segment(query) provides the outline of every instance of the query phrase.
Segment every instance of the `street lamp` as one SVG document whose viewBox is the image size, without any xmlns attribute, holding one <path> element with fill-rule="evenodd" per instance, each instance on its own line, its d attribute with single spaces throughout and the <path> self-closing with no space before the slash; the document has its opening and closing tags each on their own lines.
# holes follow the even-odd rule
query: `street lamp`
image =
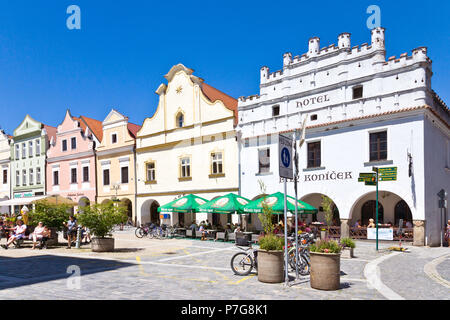
<svg viewBox="0 0 450 320">
<path fill-rule="evenodd" d="M 116 182 L 115 184 L 114 182 L 111 188 L 111 189 L 115 190 L 115 196 L 113 197 L 113 201 L 115 202 L 119 202 L 117 195 L 117 192 L 120 188 L 120 182 Z"/>
</svg>

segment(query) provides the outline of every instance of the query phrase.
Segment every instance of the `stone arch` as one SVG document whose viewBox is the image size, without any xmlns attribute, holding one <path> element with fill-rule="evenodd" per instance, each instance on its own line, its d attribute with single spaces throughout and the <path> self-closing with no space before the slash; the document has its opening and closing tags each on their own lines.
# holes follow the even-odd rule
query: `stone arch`
<svg viewBox="0 0 450 320">
<path fill-rule="evenodd" d="M 160 224 L 160 218 L 159 214 L 157 210 L 160 205 L 156 200 L 152 199 L 148 199 L 142 204 L 141 209 L 141 213 L 140 217 L 141 219 L 140 223 L 143 224 L 152 222 L 153 223 Z"/>
<path fill-rule="evenodd" d="M 404 201 L 404 206 L 406 205 L 410 211 L 411 214 L 409 218 L 414 219 L 414 212 L 411 206 L 412 201 L 409 201 L 408 197 L 404 198 L 397 193 L 383 189 L 384 190 L 379 190 L 379 197 L 378 199 L 379 203 L 383 208 L 383 223 L 389 223 L 396 224 L 395 217 L 395 208 L 399 202 Z M 376 196 L 376 192 L 374 189 L 373 191 L 367 192 L 359 196 L 353 203 L 350 209 L 349 214 L 349 220 L 351 220 L 351 225 L 353 225 L 357 220 L 362 219 L 361 213 L 362 208 L 365 203 L 372 199 L 375 204 Z"/>
<path fill-rule="evenodd" d="M 333 225 L 340 226 L 340 217 L 339 208 L 335 201 L 335 198 L 327 194 L 319 192 L 310 193 L 305 195 L 300 198 L 300 200 L 309 204 L 313 206 L 320 211 L 316 214 L 301 215 L 302 219 L 306 219 L 307 222 L 318 221 L 322 222 L 326 222 L 325 219 L 325 212 L 321 211 L 322 205 L 322 196 L 326 196 L 330 198 L 333 202 L 333 209 L 332 207 L 333 215 Z"/>
<path fill-rule="evenodd" d="M 78 211 L 82 213 L 83 212 L 83 208 L 87 206 L 90 206 L 90 200 L 86 197 L 81 197 L 78 202 Z"/>
<path fill-rule="evenodd" d="M 131 200 L 127 198 L 124 198 L 120 200 L 120 204 L 126 208 L 126 214 L 129 220 L 131 219 L 132 221 L 133 217 L 133 207 L 132 202 Z"/>
<path fill-rule="evenodd" d="M 399 225 L 399 220 L 402 219 L 405 224 L 408 220 L 412 225 L 413 220 L 411 211 L 407 203 L 402 199 L 395 205 L 394 214 L 394 221 L 395 225 Z"/>
</svg>

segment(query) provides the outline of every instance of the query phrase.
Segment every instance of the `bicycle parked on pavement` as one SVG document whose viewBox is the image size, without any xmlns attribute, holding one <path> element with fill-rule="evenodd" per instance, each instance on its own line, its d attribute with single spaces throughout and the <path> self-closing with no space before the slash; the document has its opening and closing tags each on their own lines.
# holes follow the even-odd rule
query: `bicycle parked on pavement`
<svg viewBox="0 0 450 320">
<path fill-rule="evenodd" d="M 245 276 L 251 273 L 253 269 L 257 270 L 257 249 L 253 249 L 250 241 L 246 239 L 236 238 L 236 246 L 243 252 L 239 252 L 232 256 L 230 264 L 232 271 L 237 275 Z"/>
<path fill-rule="evenodd" d="M 298 267 L 300 275 L 304 276 L 309 275 L 310 271 L 310 261 L 309 248 L 310 244 L 314 243 L 314 235 L 311 233 L 306 233 L 299 235 L 299 240 L 298 257 L 299 255 Z M 288 252 L 289 259 L 288 259 L 290 267 L 294 270 L 296 269 L 296 245 L 292 242 L 294 239 L 293 237 L 289 237 Z"/>
</svg>

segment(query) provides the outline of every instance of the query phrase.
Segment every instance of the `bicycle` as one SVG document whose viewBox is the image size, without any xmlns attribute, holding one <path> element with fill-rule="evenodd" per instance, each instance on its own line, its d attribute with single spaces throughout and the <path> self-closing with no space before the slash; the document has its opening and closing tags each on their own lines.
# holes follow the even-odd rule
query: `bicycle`
<svg viewBox="0 0 450 320">
<path fill-rule="evenodd" d="M 310 264 L 309 245 L 314 242 L 314 234 L 304 234 L 299 236 L 300 242 L 298 250 L 299 261 L 298 264 L 299 273 L 303 276 L 309 275 L 310 271 Z M 289 250 L 288 252 L 289 258 L 289 263 L 290 267 L 294 270 L 296 269 L 296 248 L 295 243 L 291 242 L 288 246 Z M 288 239 L 293 241 L 293 238 Z"/>
<path fill-rule="evenodd" d="M 233 255 L 231 259 L 230 264 L 232 271 L 237 275 L 245 276 L 251 273 L 253 269 L 257 270 L 257 249 L 253 249 L 251 243 L 244 239 L 244 242 L 240 242 L 236 238 L 236 246 L 244 252 L 239 252 Z"/>
<path fill-rule="evenodd" d="M 152 232 L 153 228 L 153 224 L 149 225 L 143 225 L 142 223 L 141 227 L 136 228 L 135 233 L 136 237 L 141 238 L 145 237 L 143 236 L 148 236 L 151 238 L 153 237 Z"/>
</svg>

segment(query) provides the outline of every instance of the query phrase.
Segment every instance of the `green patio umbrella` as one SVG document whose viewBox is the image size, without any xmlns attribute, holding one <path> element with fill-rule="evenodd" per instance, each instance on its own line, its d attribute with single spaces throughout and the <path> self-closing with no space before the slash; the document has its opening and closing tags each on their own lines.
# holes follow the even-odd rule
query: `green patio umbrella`
<svg viewBox="0 0 450 320">
<path fill-rule="evenodd" d="M 197 208 L 201 205 L 206 203 L 208 201 L 205 199 L 192 194 L 189 194 L 173 201 L 165 205 L 161 206 L 157 209 L 157 212 L 174 212 L 187 213 L 196 212 Z"/>
<path fill-rule="evenodd" d="M 224 214 L 229 214 L 236 213 L 240 214 L 244 213 L 243 209 L 245 205 L 247 205 L 250 201 L 247 199 L 238 195 L 231 193 L 220 197 L 219 197 L 204 204 L 197 208 L 197 212 L 202 212 Z"/>
<path fill-rule="evenodd" d="M 279 192 L 266 196 L 265 201 L 268 206 L 272 208 L 274 214 L 284 214 L 284 193 Z M 255 200 L 250 202 L 248 205 L 244 206 L 244 213 L 262 213 L 262 201 L 264 201 L 264 197 Z M 298 214 L 314 214 L 318 212 L 318 210 L 312 206 L 302 201 L 298 200 Z M 291 213 L 295 213 L 295 198 L 287 195 L 287 211 L 290 211 Z"/>
</svg>

